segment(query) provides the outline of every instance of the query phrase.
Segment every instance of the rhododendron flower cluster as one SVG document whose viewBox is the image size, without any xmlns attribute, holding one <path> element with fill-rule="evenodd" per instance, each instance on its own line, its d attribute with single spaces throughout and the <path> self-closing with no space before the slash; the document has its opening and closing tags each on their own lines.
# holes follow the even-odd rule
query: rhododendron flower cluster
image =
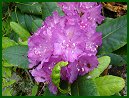
<svg viewBox="0 0 129 98">
<path fill-rule="evenodd" d="M 31 73 L 37 82 L 43 82 L 48 84 L 49 88 L 49 90 L 54 94 L 58 93 L 57 92 L 57 87 L 52 83 L 51 76 L 52 70 L 53 68 L 56 64 L 57 63 L 61 61 L 67 61 L 68 65 L 67 66 L 62 68 L 61 71 L 61 79 L 64 80 L 68 81 L 69 83 L 73 83 L 77 78 L 77 76 L 85 75 L 87 73 L 97 67 L 98 63 L 96 55 L 97 53 L 97 49 L 102 43 L 102 35 L 100 32 L 96 32 L 96 29 L 97 25 L 101 23 L 104 18 L 101 14 L 101 4 L 94 2 L 62 2 L 57 4 L 60 6 L 64 13 L 64 16 L 59 16 L 58 12 L 53 12 L 53 15 L 46 18 L 41 27 L 29 38 L 28 43 L 29 48 L 28 55 L 29 60 L 30 64 L 29 67 L 32 68 Z"/>
</svg>

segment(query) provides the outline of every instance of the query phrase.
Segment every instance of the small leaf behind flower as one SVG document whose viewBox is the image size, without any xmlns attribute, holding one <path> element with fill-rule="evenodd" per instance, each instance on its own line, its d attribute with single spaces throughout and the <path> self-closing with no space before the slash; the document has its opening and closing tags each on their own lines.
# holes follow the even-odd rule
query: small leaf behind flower
<svg viewBox="0 0 129 98">
<path fill-rule="evenodd" d="M 64 62 L 62 61 L 58 63 L 54 66 L 54 67 L 52 71 L 52 75 L 51 73 L 52 82 L 56 85 L 55 86 L 59 87 L 57 88 L 62 92 L 66 92 L 62 90 L 59 86 L 61 75 L 60 73 L 61 67 L 67 66 L 68 64 L 68 62 Z"/>
</svg>

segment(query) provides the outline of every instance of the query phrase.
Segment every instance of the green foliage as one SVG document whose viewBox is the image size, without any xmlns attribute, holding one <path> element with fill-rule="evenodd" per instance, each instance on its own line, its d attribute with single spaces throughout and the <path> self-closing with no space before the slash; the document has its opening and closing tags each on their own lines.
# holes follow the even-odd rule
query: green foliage
<svg viewBox="0 0 129 98">
<path fill-rule="evenodd" d="M 17 43 L 16 42 L 12 40 L 7 37 L 2 37 L 2 49 L 4 49 L 11 46 L 17 45 Z"/>
<path fill-rule="evenodd" d="M 22 13 L 25 13 L 38 15 L 42 15 L 42 5 L 40 3 L 36 2 L 16 2 L 17 7 L 20 9 Z"/>
<path fill-rule="evenodd" d="M 24 14 L 18 11 L 14 11 L 16 12 L 12 12 L 11 17 L 12 21 L 15 22 L 19 23 L 21 26 L 30 32 L 31 32 L 31 33 L 36 31 L 37 29 L 37 28 L 41 27 L 42 23 L 42 19 L 39 17 L 32 15 Z"/>
<path fill-rule="evenodd" d="M 111 57 L 111 63 L 109 64 L 116 66 L 122 66 L 128 63 L 127 62 L 122 56 L 116 54 L 110 53 L 111 54 L 106 54 Z"/>
<path fill-rule="evenodd" d="M 116 76 L 108 75 L 106 76 L 100 77 L 95 79 L 95 80 L 97 87 L 98 90 L 101 96 L 110 96 L 115 94 L 116 93 L 117 93 L 123 89 L 125 85 L 125 83 L 124 79 Z"/>
<path fill-rule="evenodd" d="M 30 33 L 19 24 L 15 22 L 10 22 L 10 25 L 12 29 L 16 32 L 23 41 L 25 41 L 29 38 L 30 34 Z"/>
<path fill-rule="evenodd" d="M 89 77 L 90 75 L 92 79 L 93 78 L 99 77 L 102 72 L 109 66 L 110 62 L 110 57 L 106 56 L 105 56 L 98 58 L 99 65 L 98 66 L 98 67 L 93 70 L 94 71 L 89 72 Z"/>
<path fill-rule="evenodd" d="M 43 96 L 57 96 L 53 94 L 49 91 L 48 85 L 47 88 L 46 86 L 44 91 Z"/>
<path fill-rule="evenodd" d="M 28 45 L 28 39 L 27 41 L 21 42 L 19 40 L 19 45 Z"/>
<path fill-rule="evenodd" d="M 2 92 L 2 96 L 12 96 L 11 91 L 10 93 L 11 89 L 12 88 L 5 88 Z"/>
<path fill-rule="evenodd" d="M 67 91 L 61 89 L 59 86 L 61 75 L 60 73 L 61 67 L 67 66 L 68 64 L 68 62 L 66 62 L 60 61 L 62 62 L 58 62 L 54 67 L 52 71 L 51 78 L 52 78 L 52 82 L 56 85 L 54 86 L 57 86 L 60 91 L 60 92 L 65 93 L 67 93 Z"/>
<path fill-rule="evenodd" d="M 35 96 L 38 90 L 38 86 L 35 84 L 32 89 L 32 93 L 31 96 Z"/>
<path fill-rule="evenodd" d="M 38 28 L 42 26 L 42 22 L 44 22 L 40 19 L 35 19 L 37 20 L 33 20 L 32 23 L 32 30 L 33 32 L 37 31 Z"/>
<path fill-rule="evenodd" d="M 2 67 L 2 77 L 6 78 L 10 78 L 11 76 L 11 69 L 7 67 Z"/>
<path fill-rule="evenodd" d="M 100 32 L 102 32 L 102 36 L 103 42 L 102 48 L 100 49 L 99 54 L 103 54 L 110 53 L 122 47 L 126 44 L 127 44 L 127 15 L 123 15 L 125 16 L 122 16 L 118 18 L 107 21 L 99 26 L 97 27 L 97 31 Z"/>
<path fill-rule="evenodd" d="M 26 23 L 25 18 L 26 20 L 24 13 L 23 15 L 20 11 L 16 11 L 16 10 L 12 12 L 11 15 L 11 21 L 15 22 L 19 24 L 24 28 L 27 29 Z"/>
<path fill-rule="evenodd" d="M 62 62 L 58 62 L 54 67 L 52 71 L 51 78 L 52 76 L 52 82 L 58 87 L 59 87 L 60 79 L 60 75 L 61 77 L 60 73 L 61 67 L 67 66 L 68 62 L 66 62 L 60 61 Z"/>
<path fill-rule="evenodd" d="M 16 82 L 14 81 L 16 80 L 8 79 L 4 79 L 3 77 L 2 86 L 3 88 L 11 85 Z"/>
<path fill-rule="evenodd" d="M 114 53 L 118 55 L 127 55 L 127 44 L 117 50 L 112 53 Z"/>
<path fill-rule="evenodd" d="M 12 46 L 7 48 L 3 50 L 3 58 L 9 63 L 21 68 L 28 68 L 28 64 L 29 64 L 27 57 L 28 47 L 26 46 L 16 45 L 18 46 Z"/>
<path fill-rule="evenodd" d="M 61 15 L 63 15 L 63 12 L 62 11 L 58 6 L 56 2 L 43 2 L 42 5 L 42 12 L 43 10 L 42 15 L 43 20 L 44 19 L 49 16 L 51 16 L 53 11 L 59 11 L 57 12 Z"/>
<path fill-rule="evenodd" d="M 12 92 L 12 85 L 17 81 L 14 79 L 12 79 L 12 69 L 7 67 L 2 66 L 2 96 L 12 96 L 11 90 Z"/>
<path fill-rule="evenodd" d="M 10 22 L 10 18 L 7 19 L 2 21 L 2 32 L 3 36 L 8 34 L 11 33 L 11 29 L 9 24 Z"/>
<path fill-rule="evenodd" d="M 71 95 L 74 96 L 99 96 L 99 91 L 98 93 L 96 85 L 93 79 L 88 79 L 86 75 L 85 76 L 79 77 L 71 86 Z"/>
</svg>

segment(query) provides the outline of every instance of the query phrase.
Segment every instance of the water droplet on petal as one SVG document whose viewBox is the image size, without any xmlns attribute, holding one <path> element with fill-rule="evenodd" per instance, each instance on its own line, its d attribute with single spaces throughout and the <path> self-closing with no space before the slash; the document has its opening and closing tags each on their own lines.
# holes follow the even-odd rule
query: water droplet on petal
<svg viewBox="0 0 129 98">
<path fill-rule="evenodd" d="M 82 72 L 86 71 L 83 69 L 85 68 L 80 68 L 82 69 Z"/>
<path fill-rule="evenodd" d="M 51 69 L 51 67 L 48 67 L 48 69 Z"/>
<path fill-rule="evenodd" d="M 79 67 L 78 69 L 77 67 L 78 73 L 80 71 Z"/>
</svg>

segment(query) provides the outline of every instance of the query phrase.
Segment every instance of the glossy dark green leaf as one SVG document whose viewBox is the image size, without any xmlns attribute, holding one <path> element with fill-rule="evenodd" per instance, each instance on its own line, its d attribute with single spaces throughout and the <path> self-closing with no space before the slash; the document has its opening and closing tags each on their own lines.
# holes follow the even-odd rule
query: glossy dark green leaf
<svg viewBox="0 0 129 98">
<path fill-rule="evenodd" d="M 123 78 L 115 76 L 109 75 L 101 77 L 95 79 L 95 82 L 97 86 L 97 88 L 101 96 L 109 96 L 114 95 L 114 94 L 119 92 L 124 88 L 125 84 L 125 82 Z"/>
<path fill-rule="evenodd" d="M 53 11 L 59 11 L 57 12 L 61 15 L 63 15 L 63 14 L 62 10 L 58 7 L 57 2 L 43 2 L 42 5 L 42 18 L 45 19 L 46 17 L 51 16 Z"/>
<path fill-rule="evenodd" d="M 38 15 L 42 15 L 42 11 L 41 7 L 42 7 L 40 3 L 38 2 L 16 2 L 16 4 L 21 11 L 22 13 L 26 13 Z"/>
<path fill-rule="evenodd" d="M 123 15 L 125 16 L 122 16 L 118 18 L 107 21 L 101 25 L 97 27 L 97 31 L 99 32 L 103 32 L 102 33 L 103 38 L 102 36 L 103 43 L 102 46 L 99 51 L 99 54 L 103 54 L 110 53 L 122 47 L 126 44 L 127 44 L 127 15 Z"/>
<path fill-rule="evenodd" d="M 19 35 L 12 30 L 12 32 L 7 35 L 10 39 L 16 41 L 14 42 L 19 42 Z"/>
<path fill-rule="evenodd" d="M 126 60 L 122 57 L 120 56 L 122 55 L 116 55 L 118 54 L 109 53 L 111 54 L 106 54 L 111 57 L 111 64 L 110 62 L 111 65 L 120 66 L 127 64 Z"/>
<path fill-rule="evenodd" d="M 93 79 L 87 79 L 87 76 L 81 76 L 83 77 L 79 77 L 71 86 L 71 95 L 74 96 L 99 96 L 99 92 L 98 91 L 95 83 Z"/>
<path fill-rule="evenodd" d="M 127 44 L 117 50 L 112 53 L 114 53 L 120 55 L 127 55 Z"/>
<path fill-rule="evenodd" d="M 103 23 L 108 22 L 112 20 L 113 20 L 113 18 L 107 17 L 106 16 L 103 22 Z"/>
<path fill-rule="evenodd" d="M 121 57 L 125 60 L 123 61 L 128 62 L 127 59 L 127 55 L 121 55 Z"/>
<path fill-rule="evenodd" d="M 39 19 L 35 19 L 37 20 L 33 20 L 32 25 L 32 31 L 34 32 L 38 30 L 38 28 L 42 26 L 42 23 L 43 21 Z"/>
<path fill-rule="evenodd" d="M 18 11 L 15 11 L 11 13 L 11 21 L 19 23 L 23 28 L 27 29 L 26 23 L 25 20 L 24 14 L 23 14 Z"/>
<path fill-rule="evenodd" d="M 22 46 L 18 45 L 16 46 L 12 46 L 5 49 L 4 49 L 2 54 L 4 55 L 2 55 L 5 60 L 9 63 L 21 68 L 28 68 L 28 64 L 29 64 L 27 56 L 28 48 L 28 46 Z"/>
<path fill-rule="evenodd" d="M 31 33 L 35 32 L 37 30 L 34 30 L 41 26 L 41 23 L 38 23 L 38 26 L 36 21 L 36 24 L 35 21 L 40 20 L 41 22 L 42 19 L 40 17 L 32 15 L 28 14 L 30 15 L 22 13 L 21 13 L 18 11 L 14 11 L 16 12 L 12 12 L 11 16 L 11 20 L 18 23 L 27 30 Z"/>
<path fill-rule="evenodd" d="M 94 71 L 89 72 L 89 76 L 91 76 L 91 78 L 95 78 L 100 76 L 100 75 L 109 65 L 111 60 L 109 56 L 103 56 L 99 58 L 98 59 L 99 64 L 98 67 L 93 70 Z"/>
<path fill-rule="evenodd" d="M 24 17 L 26 25 L 26 27 L 28 30 L 28 31 L 32 32 L 32 23 L 33 19 L 31 15 L 29 15 L 25 14 Z"/>
</svg>

